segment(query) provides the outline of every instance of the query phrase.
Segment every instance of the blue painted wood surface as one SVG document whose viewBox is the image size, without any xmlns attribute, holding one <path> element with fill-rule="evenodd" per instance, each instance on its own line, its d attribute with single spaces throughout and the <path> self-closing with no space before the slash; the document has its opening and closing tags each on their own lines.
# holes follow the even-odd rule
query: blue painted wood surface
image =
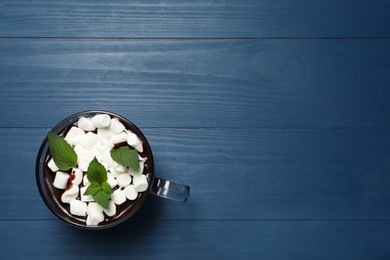
<svg viewBox="0 0 390 260">
<path fill-rule="evenodd" d="M 390 101 L 390 22 L 388 1 L 262 1 L 117 1 L 39 1 L 0 1 L 0 133 L 2 174 L 0 204 L 0 237 L 1 259 L 74 259 L 140 258 L 153 259 L 384 259 L 390 258 Z M 71 227 L 56 218 L 43 204 L 35 184 L 35 159 L 40 145 L 47 131 L 66 116 L 79 111 L 98 108 L 117 112 L 139 125 L 151 144 L 155 157 L 156 175 L 191 185 L 191 197 L 185 205 L 151 197 L 133 219 L 113 229 L 96 232 L 88 232 Z"/>
<path fill-rule="evenodd" d="M 389 2 L 385 0 L 371 0 L 343 1 L 323 0 L 319 1 L 305 0 L 275 0 L 271 1 L 261 0 L 228 0 L 220 1 L 216 0 L 182 1 L 178 0 L 170 1 L 148 1 L 98 0 L 82 2 L 76 0 L 60 1 L 55 2 L 47 0 L 30 1 L 20 0 L 3 0 L 0 4 L 0 34 L 4 36 L 67 37 L 148 37 L 160 38 L 164 37 L 183 38 L 242 38 L 273 37 L 280 38 L 289 37 L 293 38 L 314 37 L 389 37 L 390 31 L 390 22 L 388 18 Z"/>
</svg>

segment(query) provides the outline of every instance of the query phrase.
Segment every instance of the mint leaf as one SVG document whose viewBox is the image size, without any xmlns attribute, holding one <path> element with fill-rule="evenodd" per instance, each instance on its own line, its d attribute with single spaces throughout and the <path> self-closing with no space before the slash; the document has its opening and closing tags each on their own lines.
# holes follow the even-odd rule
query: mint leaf
<svg viewBox="0 0 390 260">
<path fill-rule="evenodd" d="M 102 184 L 102 183 L 107 181 L 107 173 L 103 165 L 99 163 L 95 156 L 95 158 L 90 162 L 87 172 L 87 177 L 91 184 L 94 183 Z"/>
<path fill-rule="evenodd" d="M 132 168 L 134 170 L 139 170 L 139 161 L 138 154 L 136 150 L 131 148 L 128 146 L 122 146 L 121 148 L 115 149 L 116 148 L 111 149 L 110 153 L 113 160 L 122 165 L 126 167 Z"/>
<path fill-rule="evenodd" d="M 84 195 L 92 195 L 95 201 L 103 207 L 107 209 L 110 196 L 112 192 L 111 186 L 107 182 L 107 173 L 103 165 L 99 163 L 96 157 L 90 162 L 88 167 L 87 176 L 88 179 L 91 183 L 85 191 Z"/>
<path fill-rule="evenodd" d="M 49 149 L 55 163 L 61 171 L 66 171 L 74 167 L 77 163 L 77 155 L 69 143 L 63 138 L 52 132 L 48 132 L 48 141 Z"/>
<path fill-rule="evenodd" d="M 110 194 L 108 194 L 101 189 L 99 192 L 94 195 L 93 196 L 94 200 L 102 206 L 102 207 L 107 209 L 109 205 L 109 202 Z"/>
<path fill-rule="evenodd" d="M 91 183 L 86 190 L 84 194 L 85 195 L 92 195 L 92 196 L 98 193 L 102 188 L 102 187 L 99 183 L 93 182 L 95 183 Z"/>
<path fill-rule="evenodd" d="M 113 192 L 110 185 L 106 182 L 103 182 L 101 186 L 103 191 L 108 194 L 111 194 Z"/>
</svg>

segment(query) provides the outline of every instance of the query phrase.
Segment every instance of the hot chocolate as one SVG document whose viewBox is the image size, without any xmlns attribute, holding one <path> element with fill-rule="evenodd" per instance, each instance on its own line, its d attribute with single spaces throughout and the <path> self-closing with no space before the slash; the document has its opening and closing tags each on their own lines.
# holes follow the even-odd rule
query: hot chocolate
<svg viewBox="0 0 390 260">
<path fill-rule="evenodd" d="M 153 164 L 153 157 L 149 146 L 144 136 L 133 124 L 117 115 L 105 112 L 105 114 L 99 113 L 80 114 L 66 120 L 59 124 L 53 131 L 64 138 L 72 147 L 78 156 L 77 165 L 68 171 L 60 171 L 54 162 L 49 149 L 43 149 L 42 159 L 44 157 L 43 175 L 41 193 L 45 194 L 44 198 L 53 212 L 63 219 L 77 226 L 91 226 L 107 227 L 122 221 L 134 214 L 144 201 L 150 191 L 154 173 Z M 109 200 L 110 205 L 108 209 L 104 209 L 93 200 L 92 196 L 84 194 L 89 184 L 87 176 L 88 165 L 94 157 L 106 168 L 108 180 L 113 192 Z M 137 151 L 139 157 L 140 169 L 137 171 L 119 164 L 109 157 L 111 148 L 117 148 L 127 146 Z"/>
</svg>

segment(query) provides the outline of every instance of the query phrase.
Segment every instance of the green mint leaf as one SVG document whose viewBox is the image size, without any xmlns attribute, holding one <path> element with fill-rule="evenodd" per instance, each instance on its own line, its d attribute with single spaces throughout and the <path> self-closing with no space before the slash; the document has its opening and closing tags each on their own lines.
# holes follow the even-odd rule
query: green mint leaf
<svg viewBox="0 0 390 260">
<path fill-rule="evenodd" d="M 70 144 L 63 138 L 52 132 L 48 132 L 48 141 L 49 149 L 55 163 L 61 171 L 66 171 L 74 167 L 77 163 L 77 155 Z"/>
<path fill-rule="evenodd" d="M 110 194 L 107 194 L 101 187 L 101 190 L 94 195 L 93 196 L 94 200 L 102 206 L 102 207 L 107 209 L 109 205 L 109 202 Z"/>
<path fill-rule="evenodd" d="M 116 148 L 111 149 L 110 153 L 113 160 L 122 165 L 126 167 L 128 167 L 134 170 L 139 170 L 139 161 L 138 154 L 136 150 L 131 148 L 128 146 L 122 146 L 121 148 L 115 149 Z"/>
<path fill-rule="evenodd" d="M 102 183 L 107 181 L 107 173 L 103 165 L 99 163 L 97 159 L 96 160 L 96 156 L 90 163 L 88 168 L 87 175 L 88 180 L 92 183 L 90 184 L 95 183 L 102 184 Z"/>
<path fill-rule="evenodd" d="M 90 162 L 88 169 L 87 174 L 88 179 L 91 183 L 85 191 L 84 195 L 92 195 L 95 201 L 103 207 L 107 209 L 108 208 L 109 200 L 111 193 L 113 192 L 110 186 L 107 182 L 107 173 L 103 165 L 99 163 L 96 157 Z"/>
<path fill-rule="evenodd" d="M 111 194 L 113 192 L 110 185 L 106 182 L 103 182 L 101 186 L 103 191 L 108 194 Z"/>
<path fill-rule="evenodd" d="M 92 196 L 96 194 L 101 190 L 102 190 L 102 186 L 98 183 L 94 182 L 95 183 L 91 183 L 86 190 L 84 194 L 85 195 L 92 195 Z"/>
</svg>

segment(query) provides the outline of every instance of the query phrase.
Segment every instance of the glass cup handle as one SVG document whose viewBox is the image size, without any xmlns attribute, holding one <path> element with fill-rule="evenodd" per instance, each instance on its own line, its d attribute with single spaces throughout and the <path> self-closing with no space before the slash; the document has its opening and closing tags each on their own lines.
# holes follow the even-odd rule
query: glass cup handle
<svg viewBox="0 0 390 260">
<path fill-rule="evenodd" d="M 171 181 L 156 177 L 154 177 L 152 185 L 151 193 L 158 196 L 168 199 L 180 202 L 186 202 L 189 196 L 190 192 L 190 187 L 186 185 L 177 183 Z"/>
</svg>

